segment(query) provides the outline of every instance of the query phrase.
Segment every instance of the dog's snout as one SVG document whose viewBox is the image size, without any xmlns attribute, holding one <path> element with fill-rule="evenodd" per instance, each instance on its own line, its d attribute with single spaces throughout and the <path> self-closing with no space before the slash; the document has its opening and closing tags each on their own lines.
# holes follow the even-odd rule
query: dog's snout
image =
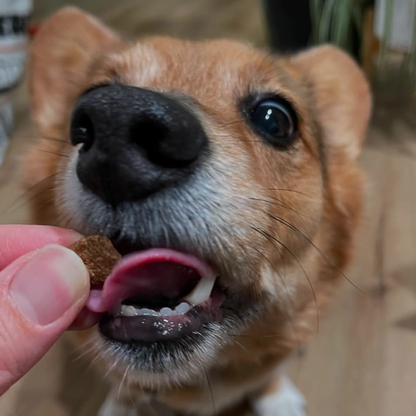
<svg viewBox="0 0 416 416">
<path fill-rule="evenodd" d="M 208 143 L 205 133 L 196 115 L 182 103 L 161 93 L 135 87 L 119 85 L 110 85 L 93 89 L 82 96 L 78 102 L 73 113 L 71 125 L 71 140 L 74 145 L 81 145 L 77 165 L 77 172 L 79 179 L 85 187 L 113 205 L 125 201 L 134 201 L 148 196 L 163 189 L 177 185 L 189 176 L 195 169 Z"/>
</svg>

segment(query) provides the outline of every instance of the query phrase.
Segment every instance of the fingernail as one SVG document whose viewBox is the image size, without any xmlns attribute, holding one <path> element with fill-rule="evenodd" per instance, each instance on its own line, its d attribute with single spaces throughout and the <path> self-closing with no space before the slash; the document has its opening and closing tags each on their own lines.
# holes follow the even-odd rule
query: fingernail
<svg viewBox="0 0 416 416">
<path fill-rule="evenodd" d="M 41 325 L 47 325 L 57 320 L 82 298 L 87 296 L 89 284 L 88 272 L 82 261 L 73 251 L 58 245 L 48 245 L 41 249 L 15 276 L 10 287 L 10 294 L 21 313 L 34 323 Z"/>
</svg>

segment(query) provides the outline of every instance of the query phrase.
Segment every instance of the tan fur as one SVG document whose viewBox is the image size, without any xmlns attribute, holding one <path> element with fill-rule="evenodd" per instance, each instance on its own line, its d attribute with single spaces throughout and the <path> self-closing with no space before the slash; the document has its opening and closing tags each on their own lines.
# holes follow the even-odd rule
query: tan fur
<svg viewBox="0 0 416 416">
<path fill-rule="evenodd" d="M 241 168 L 233 184 L 243 195 L 252 190 L 260 198 L 251 201 L 254 208 L 239 224 L 258 223 L 271 235 L 279 238 L 300 260 L 311 282 L 291 256 L 275 244 L 248 230 L 246 246 L 257 246 L 265 255 L 251 256 L 244 265 L 257 273 L 258 279 L 247 283 L 259 297 L 266 290 L 276 297 L 266 316 L 261 316 L 242 334 L 233 334 L 236 341 L 219 351 L 208 372 L 218 409 L 236 408 L 235 414 L 242 414 L 241 406 L 248 394 L 275 382 L 271 377 L 270 371 L 307 340 L 316 331 L 317 315 L 321 313 L 342 276 L 335 268 L 345 271 L 352 257 L 356 233 L 361 213 L 363 182 L 356 160 L 365 138 L 371 103 L 368 86 L 360 70 L 346 54 L 330 46 L 319 47 L 289 58 L 270 56 L 251 47 L 230 41 L 218 40 L 195 43 L 168 38 L 149 38 L 134 44 L 124 41 L 90 17 L 73 8 L 66 8 L 46 23 L 35 40 L 31 56 L 30 83 L 34 108 L 34 117 L 40 129 L 40 138 L 29 153 L 23 166 L 26 187 L 40 186 L 43 192 L 33 200 L 33 222 L 67 226 L 60 197 L 61 178 L 67 168 L 67 159 L 50 153 L 69 155 L 75 150 L 57 140 L 67 140 L 70 114 L 78 96 L 91 85 L 103 82 L 118 82 L 152 89 L 186 93 L 194 99 L 205 129 L 217 152 L 226 162 L 235 161 Z M 294 103 L 299 115 L 301 140 L 296 144 L 293 156 L 258 143 L 256 136 L 244 123 L 235 102 L 249 91 L 275 91 Z M 178 412 L 211 413 L 211 397 L 206 382 L 197 382 L 179 387 L 152 390 L 160 399 Z M 264 215 L 264 211 L 283 218 L 301 230 L 330 260 L 330 264 L 303 238 L 288 228 Z M 316 138 L 320 134 L 323 138 L 326 162 L 322 160 Z M 322 163 L 326 163 L 327 178 L 322 177 Z M 285 278 L 285 284 L 275 271 L 280 271 Z M 232 281 L 229 286 L 244 284 Z M 136 389 L 143 391 L 138 381 Z M 228 397 L 236 397 L 231 404 Z"/>
</svg>

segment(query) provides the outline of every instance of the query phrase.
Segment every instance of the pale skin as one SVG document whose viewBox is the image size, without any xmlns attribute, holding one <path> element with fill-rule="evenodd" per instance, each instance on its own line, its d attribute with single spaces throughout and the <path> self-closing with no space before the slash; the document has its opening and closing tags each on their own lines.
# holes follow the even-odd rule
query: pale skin
<svg viewBox="0 0 416 416">
<path fill-rule="evenodd" d="M 74 232 L 53 227 L 12 225 L 1 225 L 0 230 L 0 396 L 4 393 L 39 361 L 63 333 L 68 329 L 82 329 L 95 324 L 84 320 L 79 315 L 89 295 L 89 277 L 88 272 L 81 260 L 76 254 L 67 248 L 82 236 Z"/>
</svg>

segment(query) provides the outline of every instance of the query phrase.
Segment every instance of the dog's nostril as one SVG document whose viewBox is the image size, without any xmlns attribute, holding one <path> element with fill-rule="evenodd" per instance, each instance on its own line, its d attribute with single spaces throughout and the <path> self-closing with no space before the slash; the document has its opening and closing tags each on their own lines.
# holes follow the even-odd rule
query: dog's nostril
<svg viewBox="0 0 416 416">
<path fill-rule="evenodd" d="M 183 158 L 183 154 L 177 154 L 178 152 L 176 146 L 172 146 L 174 139 L 171 138 L 172 133 L 162 120 L 149 118 L 147 119 L 137 121 L 131 128 L 130 132 L 132 142 L 136 144 L 141 152 L 145 154 L 146 158 L 151 162 L 156 165 L 167 168 L 181 168 L 188 165 L 194 160 L 188 160 Z"/>
<path fill-rule="evenodd" d="M 137 145 L 142 149 L 151 150 L 157 147 L 157 143 L 163 140 L 167 136 L 169 132 L 167 127 L 160 122 L 155 120 L 144 120 L 142 121 L 138 121 L 132 125 L 130 131 L 131 137 L 131 141 Z"/>
<path fill-rule="evenodd" d="M 71 142 L 74 146 L 76 145 L 83 144 L 82 150 L 87 151 L 92 145 L 95 139 L 95 135 L 94 126 L 91 119 L 87 114 L 83 113 L 79 113 L 74 115 L 71 125 L 70 134 L 71 138 Z"/>
</svg>

